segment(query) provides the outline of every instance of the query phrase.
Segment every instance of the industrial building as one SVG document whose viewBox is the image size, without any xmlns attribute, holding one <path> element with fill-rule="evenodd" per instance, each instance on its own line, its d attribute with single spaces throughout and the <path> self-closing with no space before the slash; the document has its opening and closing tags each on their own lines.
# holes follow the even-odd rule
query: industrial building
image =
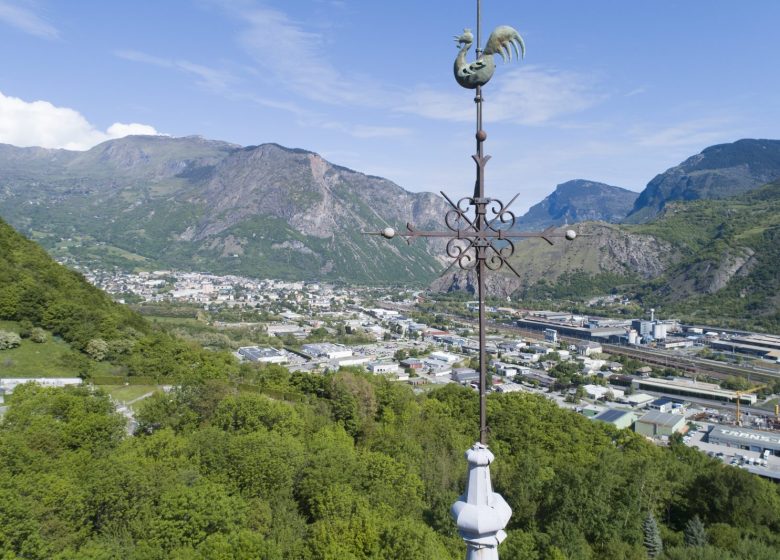
<svg viewBox="0 0 780 560">
<path fill-rule="evenodd" d="M 653 324 L 651 321 L 636 319 L 631 322 L 631 328 L 637 332 L 640 337 L 652 336 Z"/>
<path fill-rule="evenodd" d="M 509 382 L 508 383 L 504 383 L 495 387 L 495 391 L 500 393 L 521 392 L 525 390 L 521 384 Z"/>
<path fill-rule="evenodd" d="M 242 347 L 238 349 L 239 355 L 250 361 L 264 363 L 273 363 L 280 364 L 285 363 L 289 360 L 287 356 L 283 351 L 269 347 L 262 348 L 255 346 L 249 347 Z"/>
<path fill-rule="evenodd" d="M 675 433 L 681 433 L 687 430 L 686 420 L 684 416 L 677 414 L 666 413 L 658 411 L 650 411 L 640 418 L 635 423 L 635 433 L 649 437 L 670 436 Z"/>
<path fill-rule="evenodd" d="M 480 375 L 479 372 L 471 368 L 456 368 L 452 370 L 451 378 L 456 382 L 463 384 L 474 382 L 479 382 Z"/>
<path fill-rule="evenodd" d="M 780 337 L 768 335 L 751 335 L 749 336 L 734 336 L 729 339 L 717 340 L 713 340 L 709 343 L 711 347 L 719 350 L 746 354 L 780 362 Z"/>
<path fill-rule="evenodd" d="M 370 372 L 375 374 L 379 374 L 398 373 L 400 368 L 398 363 L 390 362 L 369 362 L 367 367 Z"/>
<path fill-rule="evenodd" d="M 314 357 L 324 357 L 330 360 L 352 357 L 353 352 L 347 348 L 345 346 L 331 343 L 318 343 L 316 344 L 307 344 L 303 345 L 302 350 L 307 354 Z"/>
<path fill-rule="evenodd" d="M 717 384 L 698 382 L 689 379 L 673 378 L 646 378 L 636 378 L 632 380 L 632 387 L 636 390 L 643 390 L 694 398 L 699 398 L 727 402 L 736 402 L 738 397 L 737 392 L 720 388 Z M 740 398 L 741 404 L 752 405 L 756 403 L 757 397 L 751 394 L 742 394 Z"/>
<path fill-rule="evenodd" d="M 622 325 L 599 326 L 590 324 L 586 327 L 579 326 L 575 326 L 565 323 L 557 323 L 534 319 L 524 318 L 516 321 L 516 326 L 524 329 L 544 332 L 547 329 L 552 329 L 557 331 L 557 337 L 566 336 L 587 339 L 609 340 L 612 337 L 626 336 L 626 327 Z"/>
<path fill-rule="evenodd" d="M 762 453 L 768 452 L 770 454 L 776 456 L 780 456 L 780 433 L 776 432 L 750 430 L 738 427 L 730 426 L 723 426 L 715 425 L 706 436 L 708 443 L 721 445 Z"/>
<path fill-rule="evenodd" d="M 602 386 L 600 385 L 587 384 L 582 386 L 589 398 L 598 400 L 599 399 L 603 399 L 611 397 L 613 399 L 624 397 L 624 391 L 619 389 Z"/>
<path fill-rule="evenodd" d="M 616 409 L 608 409 L 592 418 L 595 421 L 599 421 L 611 424 L 620 429 L 630 428 L 637 421 L 637 415 L 631 411 Z"/>
</svg>

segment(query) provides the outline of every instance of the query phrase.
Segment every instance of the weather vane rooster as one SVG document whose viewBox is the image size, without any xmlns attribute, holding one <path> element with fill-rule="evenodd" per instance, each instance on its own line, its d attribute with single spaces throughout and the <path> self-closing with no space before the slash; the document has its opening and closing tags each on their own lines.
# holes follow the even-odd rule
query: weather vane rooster
<svg viewBox="0 0 780 560">
<path fill-rule="evenodd" d="M 455 40 L 459 47 L 460 51 L 454 63 L 454 75 L 458 84 L 467 89 L 474 89 L 480 86 L 484 86 L 492 77 L 496 67 L 494 60 L 494 55 L 499 54 L 505 62 L 512 59 L 512 48 L 519 59 L 525 56 L 525 45 L 517 30 L 509 26 L 499 26 L 491 33 L 481 57 L 478 50 L 478 59 L 470 64 L 466 59 L 466 54 L 474 42 L 474 38 L 470 29 L 464 29 L 463 35 L 455 36 Z"/>
</svg>

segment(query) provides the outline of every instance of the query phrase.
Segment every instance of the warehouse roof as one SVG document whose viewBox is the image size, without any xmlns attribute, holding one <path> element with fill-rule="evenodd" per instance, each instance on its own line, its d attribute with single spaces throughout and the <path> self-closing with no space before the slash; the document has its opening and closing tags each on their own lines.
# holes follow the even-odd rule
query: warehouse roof
<svg viewBox="0 0 780 560">
<path fill-rule="evenodd" d="M 685 419 L 682 415 L 662 412 L 658 411 L 650 411 L 641 417 L 637 422 L 648 424 L 654 424 L 658 426 L 673 427 Z"/>
<path fill-rule="evenodd" d="M 728 441 L 744 445 L 759 445 L 766 448 L 780 449 L 780 433 L 776 432 L 751 430 L 738 427 L 728 426 L 721 426 L 715 425 L 709 433 L 710 438 L 717 438 L 718 441 Z"/>
<path fill-rule="evenodd" d="M 617 409 L 607 409 L 599 414 L 592 419 L 597 420 L 609 423 L 615 422 L 627 415 L 633 415 L 634 413 L 630 411 L 623 410 Z"/>
</svg>

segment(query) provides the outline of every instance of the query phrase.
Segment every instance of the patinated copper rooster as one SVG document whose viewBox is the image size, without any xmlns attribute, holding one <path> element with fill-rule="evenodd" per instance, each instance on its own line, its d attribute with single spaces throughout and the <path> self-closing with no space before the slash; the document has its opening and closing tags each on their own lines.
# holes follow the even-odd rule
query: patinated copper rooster
<svg viewBox="0 0 780 560">
<path fill-rule="evenodd" d="M 491 34 L 484 49 L 482 57 L 471 63 L 466 62 L 466 54 L 473 44 L 474 38 L 470 29 L 464 29 L 463 35 L 455 36 L 455 40 L 459 47 L 460 51 L 454 63 L 454 74 L 457 82 L 464 88 L 471 89 L 485 85 L 492 77 L 496 67 L 494 59 L 494 54 L 499 54 L 505 62 L 512 59 L 512 48 L 519 59 L 525 56 L 525 47 L 524 42 L 518 31 L 509 26 L 499 26 Z"/>
</svg>

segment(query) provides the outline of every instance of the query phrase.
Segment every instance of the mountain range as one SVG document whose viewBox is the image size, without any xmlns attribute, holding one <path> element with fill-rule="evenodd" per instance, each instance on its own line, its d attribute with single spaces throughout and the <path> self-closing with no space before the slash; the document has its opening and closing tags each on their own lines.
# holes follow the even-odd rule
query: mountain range
<svg viewBox="0 0 780 560">
<path fill-rule="evenodd" d="M 245 147 L 194 137 L 133 136 L 106 142 L 84 152 L 0 146 L 0 215 L 59 257 L 73 257 L 83 263 L 126 268 L 180 268 L 263 277 L 346 280 L 363 283 L 429 280 L 440 266 L 425 242 L 401 248 L 400 244 L 362 233 L 409 221 L 420 227 L 438 227 L 444 212 L 444 200 L 430 193 L 410 193 L 388 180 L 367 175 L 329 163 L 316 153 L 269 144 Z"/>
<path fill-rule="evenodd" d="M 733 143 L 712 146 L 652 179 L 636 200 L 633 208 L 625 221 L 632 223 L 646 222 L 659 213 L 669 201 L 725 198 L 745 192 L 766 184 L 780 177 L 780 140 L 743 139 Z"/>
<path fill-rule="evenodd" d="M 412 222 L 419 228 L 439 228 L 447 207 L 441 198 L 430 193 L 410 193 L 390 181 L 334 165 L 313 152 L 270 144 L 244 147 L 197 137 L 180 138 L 135 136 L 106 142 L 84 152 L 0 145 L 0 215 L 56 256 L 96 267 L 174 268 L 263 277 L 339 280 L 361 283 L 430 282 L 443 267 L 442 248 L 421 241 L 407 246 L 362 233 Z M 775 263 L 771 241 L 776 234 L 777 182 L 780 177 L 780 140 L 744 140 L 708 148 L 652 179 L 641 193 L 592 181 L 567 181 L 517 220 L 516 227 L 527 231 L 577 222 L 578 239 L 550 246 L 538 239 L 517 244 L 512 263 L 522 275 L 492 274 L 487 284 L 493 294 L 532 297 L 588 295 L 615 289 L 633 291 L 648 301 L 694 312 L 691 301 L 712 310 L 714 298 L 726 293 L 751 304 L 755 317 L 772 316 L 779 303 L 769 291 Z M 434 281 L 433 287 L 443 290 L 473 288 L 473 280 L 467 273 L 456 272 Z M 742 315 L 749 314 L 746 307 L 734 304 Z"/>
</svg>

